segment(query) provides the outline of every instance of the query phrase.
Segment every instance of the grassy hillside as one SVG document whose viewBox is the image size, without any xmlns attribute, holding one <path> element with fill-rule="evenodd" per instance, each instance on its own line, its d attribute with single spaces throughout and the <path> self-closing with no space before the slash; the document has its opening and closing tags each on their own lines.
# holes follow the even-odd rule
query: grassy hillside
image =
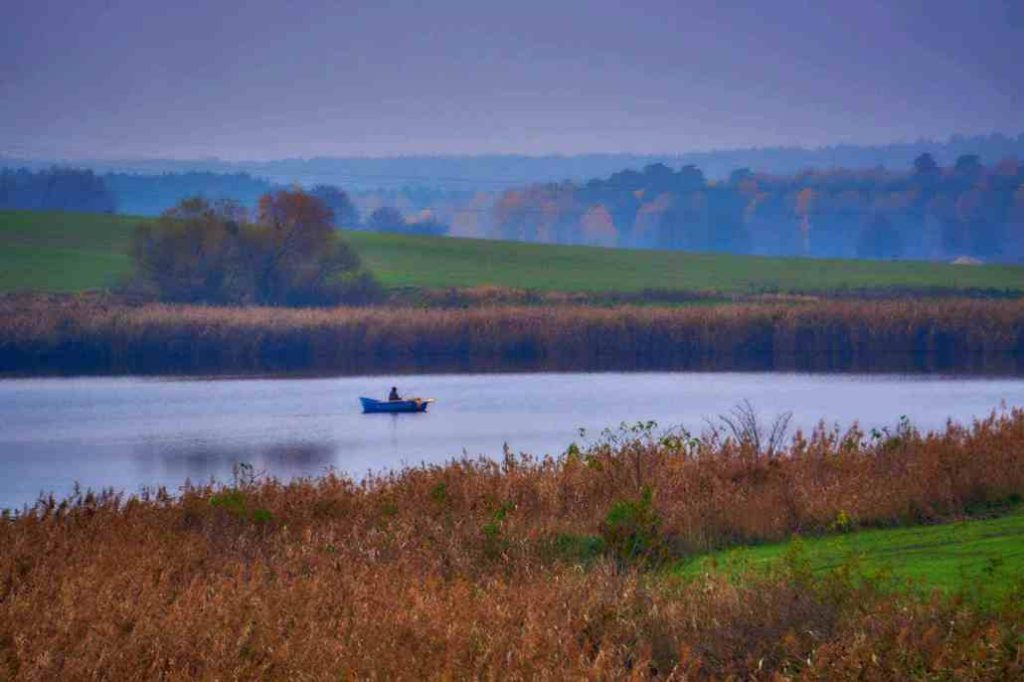
<svg viewBox="0 0 1024 682">
<path fill-rule="evenodd" d="M 732 574 L 741 574 L 747 570 L 777 566 L 787 558 L 805 561 L 815 573 L 823 573 L 850 561 L 866 574 L 887 576 L 929 589 L 936 588 L 948 592 L 981 592 L 984 597 L 1000 597 L 1019 585 L 1024 573 L 1024 510 L 1004 517 L 928 526 L 866 531 L 784 543 L 741 548 L 697 558 L 680 565 L 679 572 L 687 577 L 722 570 Z"/>
<path fill-rule="evenodd" d="M 778 258 L 533 244 L 464 239 L 446 239 L 355 233 L 350 236 L 375 272 L 390 286 L 460 287 L 485 284 L 519 288 L 568 291 L 640 291 L 646 289 L 679 289 L 744 293 L 770 290 L 793 292 L 894 287 L 919 288 L 971 288 L 1024 289 L 1024 268 L 999 266 L 974 267 L 932 263 Z"/>
<path fill-rule="evenodd" d="M 132 217 L 90 214 L 47 213 L 0 211 L 0 291 L 38 290 L 56 292 L 70 292 L 108 287 L 130 270 L 130 259 L 126 253 L 132 228 L 142 219 Z"/>
<path fill-rule="evenodd" d="M 894 287 L 907 288 L 1003 289 L 1024 290 L 1024 268 L 1005 266 L 958 266 L 930 263 L 793 259 L 529 244 L 496 241 L 356 233 L 348 235 L 373 270 L 388 287 L 465 287 L 489 285 L 537 290 L 586 292 L 605 291 L 637 292 L 646 289 L 665 289 L 746 293 L 762 291 L 802 292 Z M 139 222 L 139 217 L 54 213 L 0 212 L 0 291 L 21 290 L 72 291 L 106 287 L 131 267 L 125 252 L 131 227 Z"/>
</svg>

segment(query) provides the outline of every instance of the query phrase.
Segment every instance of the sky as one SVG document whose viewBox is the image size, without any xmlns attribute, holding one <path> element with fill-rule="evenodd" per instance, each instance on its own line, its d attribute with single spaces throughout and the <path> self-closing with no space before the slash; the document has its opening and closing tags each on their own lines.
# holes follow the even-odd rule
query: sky
<svg viewBox="0 0 1024 682">
<path fill-rule="evenodd" d="M 997 131 L 1016 134 L 1024 130 L 1024 0 L 790 1 L 741 2 L 520 0 L 503 3 L 474 0 L 363 3 L 328 0 L 221 2 L 212 0 L 7 0 L 0 6 L 0 155 L 28 158 L 219 158 L 243 161 L 295 157 L 516 153 L 533 155 L 620 152 L 661 154 L 758 146 L 893 142 Z"/>
</svg>

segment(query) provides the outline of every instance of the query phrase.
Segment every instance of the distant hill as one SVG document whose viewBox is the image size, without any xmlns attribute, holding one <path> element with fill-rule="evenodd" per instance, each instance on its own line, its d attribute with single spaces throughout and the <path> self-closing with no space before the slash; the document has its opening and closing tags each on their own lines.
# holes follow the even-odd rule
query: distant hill
<svg viewBox="0 0 1024 682">
<path fill-rule="evenodd" d="M 951 165 L 962 154 L 977 154 L 986 165 L 1008 157 L 1024 157 L 1024 133 L 1013 135 L 994 133 L 974 136 L 955 135 L 944 141 L 922 140 L 881 145 L 840 145 L 816 148 L 775 147 L 660 154 L 592 154 L 568 156 L 483 155 L 477 156 L 412 156 L 381 158 L 318 158 L 241 162 L 214 159 L 80 160 L 0 158 L 0 167 L 46 168 L 56 164 L 91 169 L 98 173 L 127 173 L 150 174 L 200 172 L 230 174 L 245 173 L 276 184 L 334 184 L 351 191 L 412 187 L 472 191 L 498 191 L 515 185 L 564 180 L 583 181 L 590 178 L 607 176 L 624 168 L 637 168 L 660 162 L 675 167 L 690 164 L 698 166 L 709 179 L 725 179 L 733 170 L 745 167 L 760 173 L 791 174 L 811 168 L 823 169 L 841 167 L 858 169 L 882 166 L 894 171 L 906 169 L 910 159 L 929 151 L 940 165 Z"/>
</svg>

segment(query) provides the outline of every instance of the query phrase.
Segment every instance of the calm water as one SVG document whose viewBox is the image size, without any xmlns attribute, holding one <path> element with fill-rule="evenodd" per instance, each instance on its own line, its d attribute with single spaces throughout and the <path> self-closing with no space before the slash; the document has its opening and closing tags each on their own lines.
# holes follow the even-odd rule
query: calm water
<svg viewBox="0 0 1024 682">
<path fill-rule="evenodd" d="M 846 426 L 856 419 L 865 427 L 892 425 L 904 413 L 920 428 L 941 428 L 947 420 L 968 421 L 1001 406 L 1024 406 L 1024 379 L 964 379 L 818 375 L 653 373 L 649 374 L 552 374 L 226 380 L 94 379 L 0 380 L 0 507 L 15 507 L 34 500 L 42 490 L 65 495 L 77 480 L 83 487 L 111 487 L 135 493 L 143 486 L 165 485 L 174 490 L 185 481 L 230 480 L 233 465 L 241 460 L 280 478 L 321 474 L 330 468 L 357 474 L 419 462 L 441 462 L 460 455 L 498 455 L 506 442 L 515 450 L 538 454 L 563 452 L 582 426 L 593 434 L 624 421 L 656 419 L 662 426 L 681 425 L 699 433 L 706 418 L 723 412 L 747 398 L 764 418 L 792 410 L 795 426 L 807 428 L 821 420 Z M 357 398 L 362 395 L 383 397 L 394 382 L 405 394 L 437 397 L 429 413 L 414 415 L 361 415 Z"/>
</svg>

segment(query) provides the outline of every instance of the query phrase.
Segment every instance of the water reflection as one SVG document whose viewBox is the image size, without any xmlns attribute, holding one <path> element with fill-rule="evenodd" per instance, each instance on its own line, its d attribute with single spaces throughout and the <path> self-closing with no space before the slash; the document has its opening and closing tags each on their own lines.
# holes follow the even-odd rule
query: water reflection
<svg viewBox="0 0 1024 682">
<path fill-rule="evenodd" d="M 291 476 L 314 475 L 326 472 L 334 465 L 336 445 L 328 441 L 312 442 L 289 442 L 265 444 L 233 444 L 214 441 L 191 441 L 183 442 L 142 443 L 134 449 L 135 463 L 141 471 L 150 472 L 180 480 L 188 479 L 194 482 L 204 481 L 212 477 L 222 480 L 225 472 L 231 473 L 236 465 L 243 463 L 250 464 L 258 471 L 279 472 L 274 475 Z"/>
</svg>

